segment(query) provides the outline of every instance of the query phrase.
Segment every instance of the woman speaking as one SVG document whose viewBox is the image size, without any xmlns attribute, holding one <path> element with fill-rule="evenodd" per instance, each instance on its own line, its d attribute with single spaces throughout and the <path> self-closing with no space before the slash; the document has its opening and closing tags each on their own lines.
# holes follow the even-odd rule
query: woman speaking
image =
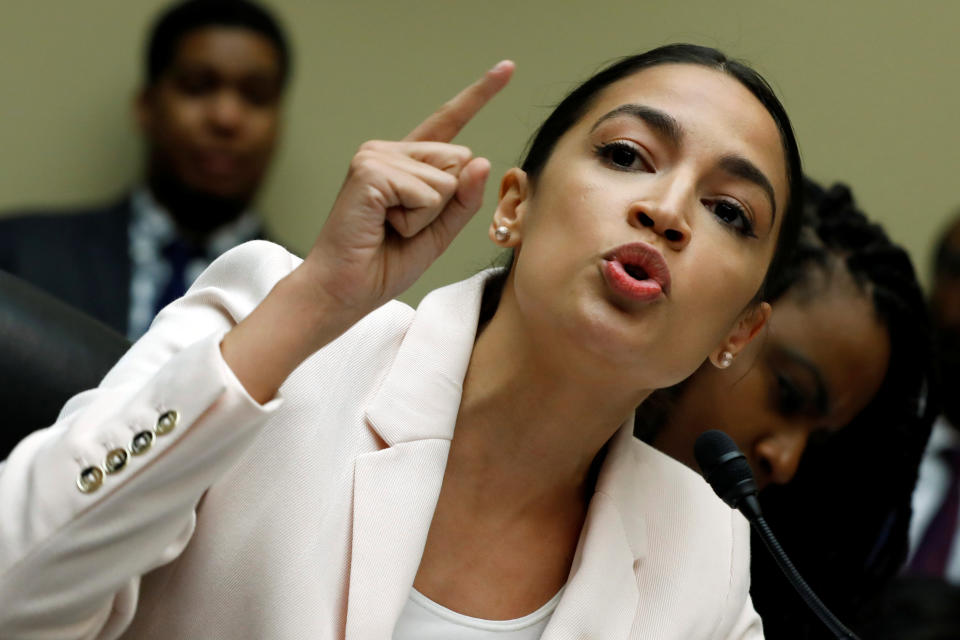
<svg viewBox="0 0 960 640">
<path fill-rule="evenodd" d="M 538 130 L 524 162 L 504 175 L 490 227 L 491 240 L 514 255 L 507 271 L 490 270 L 429 294 L 416 310 L 391 300 L 417 278 L 478 209 L 490 163 L 450 140 L 508 79 L 514 65 L 502 62 L 399 142 L 369 142 L 360 148 L 312 250 L 303 262 L 269 242 L 243 245 L 214 262 L 185 296 L 159 313 L 152 327 L 95 389 L 71 399 L 57 424 L 22 441 L 0 470 L 0 636 L 24 638 L 583 638 L 740 638 L 763 634 L 749 598 L 749 529 L 694 472 L 632 437 L 634 410 L 652 390 L 678 383 L 706 361 L 723 368 L 747 345 L 769 316 L 764 285 L 796 238 L 801 172 L 796 143 L 783 107 L 757 73 L 710 48 L 674 44 L 620 60 L 569 94 Z"/>
</svg>

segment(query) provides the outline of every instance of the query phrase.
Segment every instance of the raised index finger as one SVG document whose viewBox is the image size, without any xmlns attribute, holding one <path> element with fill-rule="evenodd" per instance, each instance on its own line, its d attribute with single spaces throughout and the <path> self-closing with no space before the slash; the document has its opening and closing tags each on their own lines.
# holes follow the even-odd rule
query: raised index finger
<svg viewBox="0 0 960 640">
<path fill-rule="evenodd" d="M 463 90 L 420 124 L 403 139 L 409 141 L 425 141 L 450 142 L 488 101 L 506 85 L 513 73 L 515 66 L 512 61 L 504 60 L 489 70 L 478 80 Z"/>
</svg>

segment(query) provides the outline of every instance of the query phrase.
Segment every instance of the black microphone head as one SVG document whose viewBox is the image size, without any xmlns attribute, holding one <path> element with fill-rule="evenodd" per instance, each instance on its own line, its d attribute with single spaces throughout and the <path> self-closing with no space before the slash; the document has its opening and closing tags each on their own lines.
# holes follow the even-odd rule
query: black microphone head
<svg viewBox="0 0 960 640">
<path fill-rule="evenodd" d="M 694 444 L 694 456 L 706 480 L 721 499 L 733 508 L 741 508 L 746 497 L 757 495 L 757 486 L 751 469 L 745 456 L 727 434 L 718 430 L 709 430 L 699 436 Z"/>
</svg>

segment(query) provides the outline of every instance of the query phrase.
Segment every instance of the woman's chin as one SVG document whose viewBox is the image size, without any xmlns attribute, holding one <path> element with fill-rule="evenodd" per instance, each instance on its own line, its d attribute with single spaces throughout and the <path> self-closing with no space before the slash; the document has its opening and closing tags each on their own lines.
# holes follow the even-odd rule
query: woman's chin
<svg viewBox="0 0 960 640">
<path fill-rule="evenodd" d="M 563 328 L 570 351 L 570 361 L 579 360 L 598 376 L 622 383 L 628 388 L 651 388 L 656 381 L 646 379 L 651 372 L 663 370 L 650 357 L 657 351 L 652 333 L 636 322 L 625 322 L 622 312 L 609 309 L 586 309 L 576 320 Z"/>
</svg>

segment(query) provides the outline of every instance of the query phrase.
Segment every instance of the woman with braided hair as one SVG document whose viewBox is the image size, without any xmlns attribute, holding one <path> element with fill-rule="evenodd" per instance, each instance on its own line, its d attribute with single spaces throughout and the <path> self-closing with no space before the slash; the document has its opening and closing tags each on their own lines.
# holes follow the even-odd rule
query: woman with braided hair
<svg viewBox="0 0 960 640">
<path fill-rule="evenodd" d="M 906 555 L 911 493 L 919 463 L 937 407 L 931 352 L 931 332 L 922 293 L 907 253 L 857 209 L 849 189 L 840 183 L 825 190 L 807 179 L 804 229 L 791 263 L 771 285 L 772 314 L 765 333 L 725 369 L 703 367 L 681 384 L 655 394 L 637 412 L 636 435 L 693 467 L 693 440 L 707 428 L 725 429 L 747 455 L 762 489 L 760 497 L 768 522 L 804 577 L 835 614 L 856 626 L 858 611 L 896 574 Z M 752 594 L 768 638 L 819 637 L 823 630 L 755 538 L 752 562 Z"/>
</svg>

